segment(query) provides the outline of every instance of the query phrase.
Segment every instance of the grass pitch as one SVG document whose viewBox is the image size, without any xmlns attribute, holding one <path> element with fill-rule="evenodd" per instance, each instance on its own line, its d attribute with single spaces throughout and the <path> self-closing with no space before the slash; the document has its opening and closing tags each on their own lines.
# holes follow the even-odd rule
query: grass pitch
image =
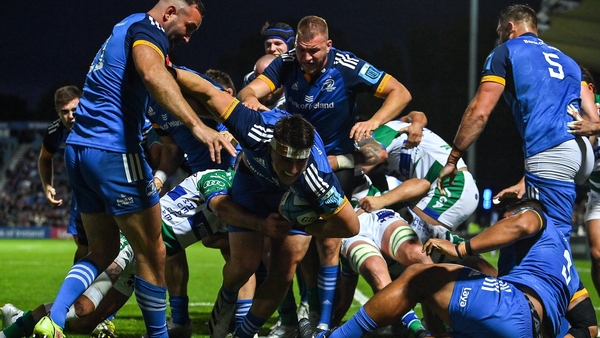
<svg viewBox="0 0 600 338">
<path fill-rule="evenodd" d="M 11 303 L 23 310 L 32 309 L 42 303 L 53 301 L 62 281 L 71 267 L 75 246 L 71 241 L 63 240 L 0 240 L 0 303 Z M 221 271 L 224 262 L 218 250 L 204 248 L 200 243 L 186 249 L 190 270 L 190 280 L 188 288 L 190 303 L 189 311 L 194 324 L 194 337 L 208 337 L 207 321 L 222 280 Z M 140 311 L 133 296 L 118 313 L 114 321 L 120 338 L 138 337 L 145 332 Z M 576 260 L 575 264 L 582 280 L 589 290 L 599 318 L 600 301 L 591 281 L 589 260 Z M 368 286 L 361 278 L 358 288 L 367 297 L 373 295 Z M 355 300 L 345 319 L 358 310 L 360 303 Z M 260 335 L 266 335 L 271 324 L 277 320 L 274 316 L 263 328 Z M 67 334 L 69 338 L 81 338 L 90 336 L 84 335 Z M 495 257 L 487 254 L 486 258 L 495 262 Z"/>
<path fill-rule="evenodd" d="M 6 303 L 11 303 L 23 310 L 30 310 L 42 303 L 52 302 L 62 282 L 72 265 L 75 244 L 68 240 L 11 240 L 0 240 L 0 306 Z M 208 337 L 208 329 L 206 325 L 220 286 L 222 282 L 222 269 L 224 261 L 218 250 L 205 248 L 200 244 L 196 244 L 186 250 L 190 271 L 190 278 L 188 288 L 190 303 L 189 309 L 194 329 L 194 337 Z M 120 338 L 138 337 L 146 331 L 141 314 L 134 297 L 131 297 L 127 303 L 118 313 L 114 321 Z M 277 317 L 273 317 L 263 328 L 260 335 L 266 335 L 270 326 L 275 323 Z M 365 282 L 361 281 L 358 285 L 368 297 L 372 294 Z M 348 313 L 351 314 L 358 310 L 360 305 L 356 300 Z M 70 338 L 90 338 L 86 335 L 66 334 Z"/>
</svg>

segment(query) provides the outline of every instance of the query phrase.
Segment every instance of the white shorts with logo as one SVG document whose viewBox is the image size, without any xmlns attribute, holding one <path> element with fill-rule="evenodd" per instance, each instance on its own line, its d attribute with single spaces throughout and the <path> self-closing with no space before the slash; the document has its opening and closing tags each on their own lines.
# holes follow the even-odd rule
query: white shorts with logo
<svg viewBox="0 0 600 338">
<path fill-rule="evenodd" d="M 426 214 L 437 220 L 441 223 L 454 230 L 472 214 L 477 209 L 479 198 L 479 191 L 471 174 L 467 171 L 459 171 L 455 179 L 455 184 L 444 188 L 445 194 L 443 196 L 437 188 L 437 179 L 432 183 L 427 196 L 420 200 L 416 206 Z"/>
<path fill-rule="evenodd" d="M 401 221 L 405 226 L 409 226 L 406 221 L 397 213 L 389 209 L 383 209 L 370 213 L 366 212 L 358 216 L 360 227 L 359 234 L 350 238 L 346 238 L 342 239 L 341 254 L 347 257 L 349 253 L 349 248 L 355 243 L 359 241 L 366 242 L 375 247 L 381 250 L 383 236 L 387 228 L 396 222 Z"/>
</svg>

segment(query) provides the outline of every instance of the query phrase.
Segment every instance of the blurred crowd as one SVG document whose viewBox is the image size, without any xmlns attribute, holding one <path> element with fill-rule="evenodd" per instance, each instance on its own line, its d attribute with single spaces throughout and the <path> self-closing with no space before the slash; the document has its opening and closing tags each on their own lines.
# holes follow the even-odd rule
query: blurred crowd
<svg viewBox="0 0 600 338">
<path fill-rule="evenodd" d="M 67 226 L 69 219 L 69 208 L 71 196 L 71 191 L 65 170 L 63 155 L 57 154 L 54 160 L 54 185 L 57 190 L 57 196 L 63 199 L 63 203 L 60 207 L 54 208 L 46 202 L 37 169 L 37 161 L 39 153 L 39 145 L 32 145 L 24 154 L 13 170 L 7 169 L 5 173 L 7 182 L 0 192 L 0 225 L 14 227 Z"/>
</svg>

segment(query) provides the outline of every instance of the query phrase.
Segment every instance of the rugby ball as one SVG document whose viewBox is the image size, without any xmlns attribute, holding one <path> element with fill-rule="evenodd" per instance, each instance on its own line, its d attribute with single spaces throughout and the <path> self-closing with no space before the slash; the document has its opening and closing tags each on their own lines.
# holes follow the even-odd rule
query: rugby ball
<svg viewBox="0 0 600 338">
<path fill-rule="evenodd" d="M 307 201 L 297 195 L 287 191 L 283 196 L 280 203 L 280 214 L 289 221 L 295 224 L 305 226 L 313 223 L 320 218 L 319 216 L 314 210 L 313 206 Z"/>
</svg>

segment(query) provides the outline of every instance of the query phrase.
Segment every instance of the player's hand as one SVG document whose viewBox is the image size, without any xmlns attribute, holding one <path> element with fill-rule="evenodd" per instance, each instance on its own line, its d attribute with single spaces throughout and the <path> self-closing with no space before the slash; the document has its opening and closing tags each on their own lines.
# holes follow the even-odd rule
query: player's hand
<svg viewBox="0 0 600 338">
<path fill-rule="evenodd" d="M 62 199 L 55 199 L 56 195 L 56 192 L 54 188 L 50 186 L 46 188 L 45 195 L 48 202 L 50 204 L 54 207 L 57 207 L 62 205 L 63 201 Z"/>
<path fill-rule="evenodd" d="M 222 136 L 230 142 L 234 147 L 238 145 L 239 143 L 229 131 L 224 131 L 220 132 Z"/>
<path fill-rule="evenodd" d="M 243 104 L 248 108 L 258 111 L 266 111 L 270 110 L 269 108 L 260 103 L 258 99 L 255 97 L 250 97 L 241 103 Z"/>
<path fill-rule="evenodd" d="M 403 133 L 407 134 L 408 136 L 407 140 L 405 144 L 406 148 L 410 149 L 415 147 L 419 145 L 422 140 L 423 135 L 423 131 L 422 126 L 416 124 L 412 124 L 410 125 L 405 127 L 399 130 L 398 133 L 402 134 Z"/>
<path fill-rule="evenodd" d="M 359 200 L 359 204 L 362 209 L 368 212 L 370 212 L 384 208 L 385 206 L 381 198 L 376 196 L 367 196 Z"/>
<path fill-rule="evenodd" d="M 437 187 L 441 194 L 445 196 L 445 192 L 443 188 L 444 182 L 447 179 L 449 179 L 449 185 L 453 185 L 454 183 L 454 179 L 457 174 L 457 169 L 455 164 L 448 162 L 442 169 L 439 174 L 437 183 Z"/>
<path fill-rule="evenodd" d="M 202 124 L 193 130 L 194 136 L 208 147 L 210 155 L 212 161 L 214 161 L 220 164 L 221 162 L 221 150 L 223 149 L 233 156 L 236 156 L 236 150 L 229 140 L 228 140 L 221 134 L 215 130 L 203 124 Z"/>
<path fill-rule="evenodd" d="M 371 120 L 367 121 L 361 122 L 356 123 L 351 130 L 349 137 L 354 139 L 355 142 L 359 142 L 361 140 L 372 136 L 373 131 L 379 127 L 379 124 Z"/>
<path fill-rule="evenodd" d="M 434 250 L 438 250 L 441 253 L 452 258 L 458 258 L 457 252 L 454 244 L 444 239 L 431 238 L 424 244 L 422 252 L 428 255 L 432 254 Z"/>
<path fill-rule="evenodd" d="M 572 104 L 569 104 L 567 108 L 567 113 L 576 121 L 583 121 L 583 119 L 579 113 L 578 109 Z"/>
<path fill-rule="evenodd" d="M 286 236 L 293 226 L 293 224 L 285 219 L 285 218 L 278 213 L 272 213 L 259 224 L 259 230 L 265 234 L 271 237 L 278 238 Z"/>
<path fill-rule="evenodd" d="M 514 198 L 518 198 L 518 199 L 522 198 L 525 193 L 525 190 L 524 181 L 522 181 L 517 184 L 510 187 L 504 189 L 494 196 L 493 197 L 493 203 L 495 204 L 499 204 L 501 200 L 506 199 Z"/>
<path fill-rule="evenodd" d="M 163 187 L 164 183 L 161 179 L 155 176 L 154 179 L 155 184 L 157 189 L 157 192 L 160 193 Z"/>
</svg>

